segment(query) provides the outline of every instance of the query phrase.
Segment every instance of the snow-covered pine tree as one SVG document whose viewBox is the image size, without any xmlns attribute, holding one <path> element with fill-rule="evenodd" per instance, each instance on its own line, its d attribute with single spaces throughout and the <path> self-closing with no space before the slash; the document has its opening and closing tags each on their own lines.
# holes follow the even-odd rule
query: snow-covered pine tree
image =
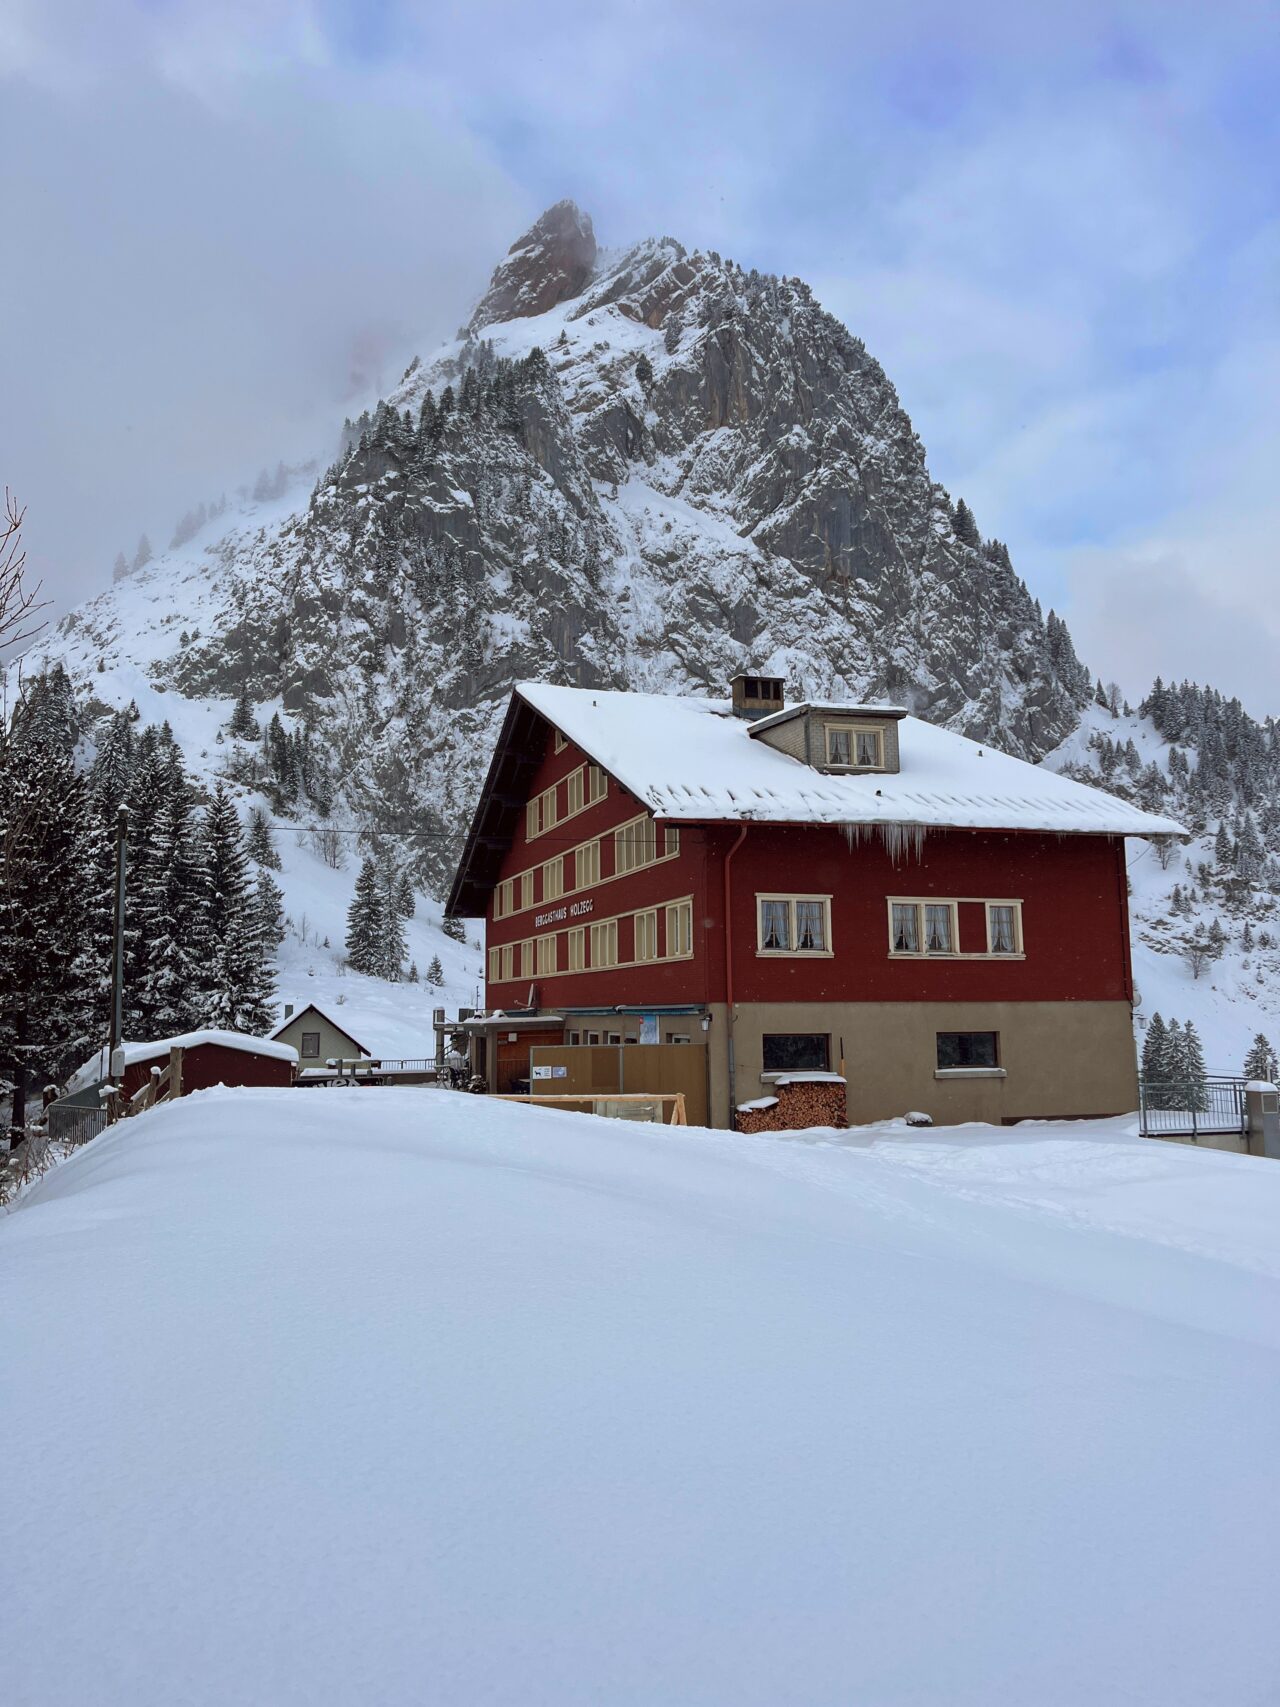
<svg viewBox="0 0 1280 1707">
<path fill-rule="evenodd" d="M 459 918 L 444 918 L 442 929 L 444 934 L 452 940 L 462 943 L 467 942 L 465 926 Z"/>
<path fill-rule="evenodd" d="M 143 903 L 155 894 L 163 877 L 158 841 L 161 810 L 165 801 L 165 766 L 160 728 L 150 724 L 138 735 L 126 802 L 128 813 L 127 901 L 124 934 L 123 1035 L 139 1041 L 159 1034 L 154 1029 L 147 929 L 151 921 Z"/>
<path fill-rule="evenodd" d="M 264 869 L 281 870 L 281 861 L 275 842 L 270 820 L 260 807 L 253 807 L 250 812 L 246 835 L 246 854 Z"/>
<path fill-rule="evenodd" d="M 386 925 L 385 892 L 373 859 L 367 855 L 362 862 L 348 914 L 346 945 L 348 961 L 353 969 L 375 977 L 383 974 Z"/>
<path fill-rule="evenodd" d="M 1161 1015 L 1156 1011 L 1149 1022 L 1143 1044 L 1141 1067 L 1145 1096 L 1149 1107 L 1166 1107 L 1165 1095 L 1170 1072 L 1168 1031 Z"/>
<path fill-rule="evenodd" d="M 1183 1106 L 1193 1109 L 1197 1113 L 1207 1112 L 1209 1106 L 1206 1079 L 1206 1072 L 1202 1046 L 1193 1021 L 1187 1020 L 1182 1032 L 1178 1079 L 1184 1098 Z"/>
<path fill-rule="evenodd" d="M 247 683 L 242 685 L 228 722 L 228 733 L 234 737 L 247 740 L 257 740 L 261 732 L 255 714 Z"/>
<path fill-rule="evenodd" d="M 414 916 L 416 909 L 416 901 L 412 883 L 407 872 L 402 872 L 397 882 L 395 892 L 395 909 L 402 918 L 409 918 Z"/>
<path fill-rule="evenodd" d="M 224 1028 L 257 1032 L 269 1027 L 274 980 L 257 908 L 250 887 L 237 810 L 220 781 L 205 813 L 203 842 L 209 887 L 208 921 L 214 949 L 206 1000 L 206 1023 Z"/>
<path fill-rule="evenodd" d="M 1276 1053 L 1265 1034 L 1260 1032 L 1255 1036 L 1243 1063 L 1243 1072 L 1246 1079 L 1274 1083 L 1279 1070 Z"/>
<path fill-rule="evenodd" d="M 407 943 L 402 916 L 394 904 L 384 905 L 384 928 L 380 975 L 391 981 L 399 981 L 402 975 L 403 964 L 407 953 Z"/>
<path fill-rule="evenodd" d="M 953 523 L 956 537 L 965 545 L 977 550 L 981 545 L 981 536 L 973 513 L 963 498 L 959 498 L 956 502 L 953 514 Z"/>
<path fill-rule="evenodd" d="M 129 572 L 129 563 L 124 554 L 121 550 L 115 557 L 112 572 L 113 583 L 117 583 L 125 578 Z"/>
<path fill-rule="evenodd" d="M 260 934 L 267 955 L 272 958 L 285 938 L 285 915 L 283 891 L 267 869 L 260 866 L 254 887 L 254 903 L 257 911 Z"/>
<path fill-rule="evenodd" d="M 8 734 L 0 730 L 0 1071 L 12 1086 L 11 1126 L 18 1131 L 26 1124 L 28 1093 L 35 1084 L 60 1081 L 91 1049 L 96 985 L 85 982 L 93 967 L 86 958 L 91 824 L 87 787 L 76 770 L 66 738 L 50 738 L 50 729 L 29 722 L 26 703 L 20 702 Z"/>
<path fill-rule="evenodd" d="M 140 537 L 133 561 L 132 568 L 135 572 L 146 566 L 152 559 L 152 548 L 145 531 Z"/>
<path fill-rule="evenodd" d="M 415 962 L 411 962 L 408 973 L 405 981 L 410 984 L 416 984 L 420 982 L 420 976 Z"/>
<path fill-rule="evenodd" d="M 120 710 L 113 715 L 99 739 L 90 775 L 90 792 L 112 819 L 117 808 L 126 798 L 132 772 L 135 740 L 134 721 L 127 710 Z"/>
<path fill-rule="evenodd" d="M 426 975 L 426 980 L 429 985 L 438 988 L 442 986 L 444 981 L 444 974 L 442 964 L 438 954 L 434 954 L 429 964 Z"/>
<path fill-rule="evenodd" d="M 173 1036 L 200 1024 L 208 938 L 208 880 L 194 817 L 193 793 L 175 745 L 161 759 L 163 797 L 154 826 L 154 840 L 140 880 L 132 885 L 130 903 L 142 944 L 140 988 L 133 995 L 142 1016 L 141 1030 L 149 1037 Z"/>
</svg>

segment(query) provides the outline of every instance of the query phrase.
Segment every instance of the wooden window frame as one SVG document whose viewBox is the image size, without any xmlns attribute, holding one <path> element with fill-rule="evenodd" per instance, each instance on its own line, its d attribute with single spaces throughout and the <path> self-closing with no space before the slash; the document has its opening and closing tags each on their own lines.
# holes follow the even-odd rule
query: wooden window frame
<svg viewBox="0 0 1280 1707">
<path fill-rule="evenodd" d="M 535 888 L 533 871 L 529 869 L 521 873 L 519 877 L 520 892 L 519 911 L 525 911 L 534 905 Z"/>
<path fill-rule="evenodd" d="M 596 887 L 601 881 L 600 837 L 596 837 L 580 844 L 573 850 L 574 860 L 574 893 Z M 593 869 L 593 873 L 584 878 L 581 874 L 583 861 Z"/>
<path fill-rule="evenodd" d="M 692 898 L 683 898 L 664 904 L 664 952 L 661 958 L 665 960 L 690 959 L 694 956 L 693 936 Z M 673 934 L 678 944 L 680 938 L 682 921 L 687 921 L 689 942 L 687 948 L 678 947 L 672 948 Z"/>
<path fill-rule="evenodd" d="M 885 751 L 885 730 L 881 725 L 844 719 L 833 719 L 823 721 L 823 736 L 824 768 L 843 774 L 863 773 L 867 774 L 882 773 L 886 770 Z M 877 760 L 872 764 L 860 764 L 855 761 L 845 764 L 831 759 L 831 737 L 833 733 L 847 733 L 850 737 L 851 754 L 856 754 L 856 743 L 858 735 L 871 735 L 876 742 Z"/>
<path fill-rule="evenodd" d="M 596 804 L 608 797 L 608 776 L 602 767 L 592 761 L 586 767 L 587 772 L 585 793 L 588 806 Z"/>
<path fill-rule="evenodd" d="M 535 937 L 535 975 L 540 978 L 554 975 L 558 970 L 558 933 L 551 932 Z"/>
<path fill-rule="evenodd" d="M 488 981 L 495 983 L 500 981 L 500 950 L 498 946 L 488 948 L 487 957 L 487 971 Z"/>
<path fill-rule="evenodd" d="M 894 896 L 887 899 L 889 958 L 905 960 L 954 960 L 962 957 L 959 947 L 959 903 L 957 899 L 937 896 L 911 897 Z M 930 951 L 926 946 L 926 907 L 944 907 L 949 911 L 950 921 L 951 949 L 944 951 Z M 894 945 L 894 908 L 912 906 L 916 911 L 916 933 L 919 946 L 916 950 L 899 950 Z"/>
<path fill-rule="evenodd" d="M 586 970 L 586 932 L 583 926 L 572 927 L 565 933 L 568 939 L 567 970 L 571 972 L 581 972 Z"/>
<path fill-rule="evenodd" d="M 564 858 L 558 855 L 544 863 L 542 867 L 542 898 L 544 902 L 560 899 L 564 893 Z"/>
<path fill-rule="evenodd" d="M 556 827 L 561 820 L 558 811 L 557 784 L 553 783 L 532 797 L 526 804 L 526 840 L 532 842 Z"/>
<path fill-rule="evenodd" d="M 613 970 L 619 967 L 617 916 L 594 922 L 589 926 L 590 938 L 590 970 Z M 606 955 L 598 955 L 598 945 L 604 945 Z"/>
<path fill-rule="evenodd" d="M 566 817 L 572 817 L 585 810 L 585 767 L 579 766 L 566 778 L 566 802 L 567 806 Z"/>
<path fill-rule="evenodd" d="M 1013 962 L 1026 960 L 1022 920 L 1023 899 L 1006 897 L 940 896 L 910 896 L 895 895 L 886 897 L 886 912 L 888 955 L 890 959 L 916 962 L 926 960 L 942 962 L 959 961 L 985 961 Z M 946 906 L 951 910 L 953 949 L 949 952 L 930 952 L 925 947 L 925 917 L 923 909 L 927 906 Z M 964 951 L 959 948 L 959 908 L 963 905 L 982 906 L 986 948 L 978 951 Z M 997 906 L 1013 907 L 1017 948 L 1014 953 L 996 953 L 991 946 L 991 926 L 990 909 Z M 922 947 L 914 951 L 894 949 L 894 906 L 914 906 L 917 910 L 917 935 Z"/>
<path fill-rule="evenodd" d="M 758 892 L 756 896 L 757 956 L 768 958 L 833 958 L 832 937 L 832 895 L 788 892 Z M 827 946 L 821 949 L 804 949 L 794 946 L 786 948 L 764 948 L 764 906 L 765 902 L 786 904 L 788 908 L 790 942 L 794 945 L 797 941 L 796 906 L 797 902 L 816 902 L 822 905 L 824 940 Z"/>
<path fill-rule="evenodd" d="M 500 946 L 500 967 L 499 982 L 510 982 L 515 980 L 515 943 L 508 943 Z"/>
<path fill-rule="evenodd" d="M 299 1055 L 299 1060 L 320 1060 L 320 1053 L 321 1033 L 317 1031 L 307 1031 L 300 1034 Z M 314 1048 L 308 1048 L 308 1043 L 314 1041 Z"/>
<path fill-rule="evenodd" d="M 555 729 L 554 734 L 554 750 L 555 754 L 561 753 L 568 745 L 567 739 L 559 729 Z"/>
<path fill-rule="evenodd" d="M 656 820 L 648 813 L 637 816 L 614 828 L 614 872 L 620 876 L 643 870 L 656 863 L 658 858 L 657 849 Z"/>
<path fill-rule="evenodd" d="M 1009 899 L 1005 900 L 991 900 L 984 902 L 984 915 L 986 926 L 987 953 L 990 958 L 1005 961 L 1025 958 L 1025 949 L 1022 916 L 1022 901 Z M 993 945 L 992 910 L 998 907 L 1007 908 L 1012 910 L 1013 920 L 1014 948 L 1010 951 L 997 951 Z"/>
<path fill-rule="evenodd" d="M 656 907 L 638 911 L 634 916 L 634 958 L 637 963 L 650 963 L 658 960 L 658 915 Z M 647 952 L 642 952 L 642 934 L 644 939 L 644 947 Z"/>
</svg>

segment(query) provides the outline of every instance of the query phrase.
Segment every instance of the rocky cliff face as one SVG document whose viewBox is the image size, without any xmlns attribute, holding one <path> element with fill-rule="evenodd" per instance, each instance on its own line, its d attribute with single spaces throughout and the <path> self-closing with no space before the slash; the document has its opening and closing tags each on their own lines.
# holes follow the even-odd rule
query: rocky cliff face
<svg viewBox="0 0 1280 1707">
<path fill-rule="evenodd" d="M 69 618 L 50 648 L 108 704 L 142 679 L 188 701 L 229 700 L 246 685 L 254 701 L 309 729 L 333 799 L 371 826 L 412 836 L 424 878 L 445 881 L 488 756 L 487 737 L 513 680 L 526 677 L 719 694 L 738 668 L 785 675 L 790 694 L 889 696 L 930 717 L 1034 759 L 1074 729 L 1089 686 L 1061 622 L 1043 617 L 998 542 L 982 540 L 970 514 L 930 478 L 921 444 L 878 362 L 797 281 L 760 275 L 664 238 L 600 256 L 588 217 L 560 202 L 504 258 L 465 332 L 344 433 L 340 455 L 304 503 L 213 527 L 176 557 L 162 558 Z M 253 754 L 237 754 L 244 781 L 258 781 Z"/>
<path fill-rule="evenodd" d="M 495 271 L 490 286 L 477 307 L 466 330 L 475 333 L 492 324 L 522 317 L 535 317 L 579 294 L 588 280 L 598 255 L 592 221 L 567 199 L 551 207 L 522 238 L 517 241 Z"/>
</svg>

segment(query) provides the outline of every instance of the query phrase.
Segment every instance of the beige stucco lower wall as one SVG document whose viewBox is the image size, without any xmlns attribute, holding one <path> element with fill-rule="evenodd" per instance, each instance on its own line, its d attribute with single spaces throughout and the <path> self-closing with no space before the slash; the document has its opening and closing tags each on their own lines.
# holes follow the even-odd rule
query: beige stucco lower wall
<svg viewBox="0 0 1280 1707">
<path fill-rule="evenodd" d="M 1199 1148 L 1216 1150 L 1242 1154 L 1263 1154 L 1263 1150 L 1253 1148 L 1245 1135 L 1238 1133 L 1201 1133 L 1197 1135 L 1169 1133 L 1156 1133 L 1151 1136 L 1159 1141 L 1182 1144 Z"/>
<path fill-rule="evenodd" d="M 1034 1118 L 1079 1118 L 1127 1112 L 1138 1107 L 1137 1074 L 1130 1008 L 1126 1002 L 790 1004 L 741 1004 L 734 1027 L 735 1079 L 733 1106 L 769 1093 L 761 1079 L 763 1034 L 821 1032 L 831 1035 L 832 1067 L 837 1068 L 843 1039 L 851 1124 L 896 1117 L 913 1110 L 927 1112 L 937 1124 Z M 936 1034 L 940 1031 L 996 1031 L 1004 1078 L 936 1079 Z M 709 1034 L 712 1122 L 720 1127 L 729 1125 L 727 1008 L 716 1005 Z"/>
<path fill-rule="evenodd" d="M 277 1041 L 290 1044 L 299 1051 L 299 1068 L 323 1066 L 328 1059 L 354 1059 L 360 1055 L 360 1049 L 354 1040 L 314 1012 L 305 1012 L 294 1016 L 276 1035 Z M 302 1032 L 310 1034 L 318 1031 L 320 1035 L 319 1057 L 302 1058 Z"/>
</svg>

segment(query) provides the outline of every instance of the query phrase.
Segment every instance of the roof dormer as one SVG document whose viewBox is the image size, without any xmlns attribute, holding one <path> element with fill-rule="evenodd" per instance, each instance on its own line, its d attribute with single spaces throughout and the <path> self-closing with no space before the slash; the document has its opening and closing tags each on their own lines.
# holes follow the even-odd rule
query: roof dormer
<svg viewBox="0 0 1280 1707">
<path fill-rule="evenodd" d="M 823 773 L 836 775 L 893 774 L 900 770 L 899 724 L 906 714 L 903 708 L 879 705 L 826 705 L 805 702 L 754 722 L 749 735 Z"/>
<path fill-rule="evenodd" d="M 782 710 L 784 705 L 784 682 L 782 678 L 754 675 L 738 674 L 733 677 L 731 683 L 732 709 L 735 716 L 752 720 L 772 715 Z"/>
</svg>

